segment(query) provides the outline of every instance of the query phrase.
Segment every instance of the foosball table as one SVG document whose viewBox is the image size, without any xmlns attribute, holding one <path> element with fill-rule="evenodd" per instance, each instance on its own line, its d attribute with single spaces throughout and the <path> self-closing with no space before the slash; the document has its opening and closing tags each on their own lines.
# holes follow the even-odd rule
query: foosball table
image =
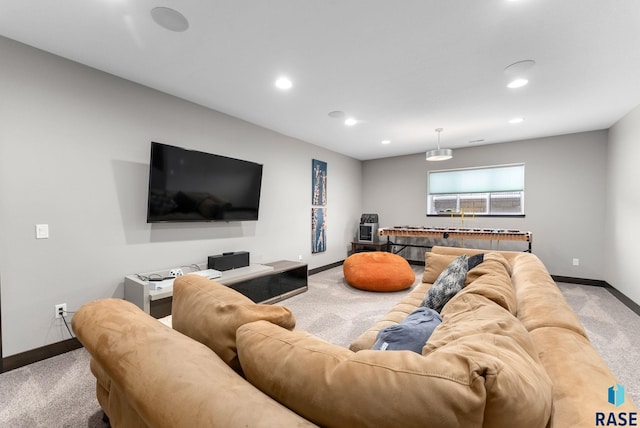
<svg viewBox="0 0 640 428">
<path fill-rule="evenodd" d="M 449 239 L 467 239 L 476 240 L 503 241 L 522 241 L 528 243 L 528 248 L 524 251 L 532 253 L 532 233 L 528 231 L 523 231 L 512 229 L 461 228 L 443 227 L 424 227 L 402 226 L 396 226 L 387 228 L 378 228 L 378 235 L 382 237 L 387 236 L 387 249 L 390 251 L 392 245 L 400 245 L 404 247 L 425 247 L 430 248 L 430 246 L 407 244 L 396 244 L 391 241 L 391 237 L 433 238 L 446 240 Z"/>
</svg>

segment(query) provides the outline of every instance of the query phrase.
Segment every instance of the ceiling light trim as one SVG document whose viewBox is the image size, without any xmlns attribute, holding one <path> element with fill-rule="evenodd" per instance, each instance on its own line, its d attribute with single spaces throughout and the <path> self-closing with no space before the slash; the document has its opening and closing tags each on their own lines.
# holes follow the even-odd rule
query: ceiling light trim
<svg viewBox="0 0 640 428">
<path fill-rule="evenodd" d="M 150 12 L 152 18 L 156 24 L 170 31 L 177 32 L 185 32 L 189 27 L 189 22 L 183 14 L 174 9 L 166 7 L 154 7 Z"/>
<path fill-rule="evenodd" d="M 504 69 L 504 73 L 509 76 L 522 76 L 529 72 L 535 65 L 537 63 L 533 60 L 523 60 L 511 64 Z"/>
</svg>

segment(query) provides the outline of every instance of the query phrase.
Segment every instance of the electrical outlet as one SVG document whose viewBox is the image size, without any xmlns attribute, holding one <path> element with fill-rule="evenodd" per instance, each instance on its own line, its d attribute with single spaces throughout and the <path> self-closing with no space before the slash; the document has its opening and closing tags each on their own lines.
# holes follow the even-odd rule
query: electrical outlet
<svg viewBox="0 0 640 428">
<path fill-rule="evenodd" d="M 579 266 L 580 262 L 579 258 L 573 258 L 573 266 Z"/>
<path fill-rule="evenodd" d="M 49 237 L 49 225 L 47 224 L 36 224 L 36 239 L 48 239 Z"/>
<path fill-rule="evenodd" d="M 55 305 L 55 318 L 60 318 L 64 316 L 66 314 L 67 310 L 67 305 L 66 303 L 63 303 Z"/>
</svg>

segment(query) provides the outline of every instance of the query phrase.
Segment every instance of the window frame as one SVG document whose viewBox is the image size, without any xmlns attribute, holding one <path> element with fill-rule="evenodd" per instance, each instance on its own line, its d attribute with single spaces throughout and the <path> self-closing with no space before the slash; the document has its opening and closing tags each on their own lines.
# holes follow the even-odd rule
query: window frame
<svg viewBox="0 0 640 428">
<path fill-rule="evenodd" d="M 511 164 L 505 164 L 475 167 L 427 171 L 427 217 L 458 216 L 463 215 L 469 215 L 485 217 L 525 217 L 525 163 L 513 163 Z M 431 174 L 454 173 L 459 176 L 459 172 L 470 171 L 474 171 L 474 175 L 479 170 L 504 169 L 512 167 L 521 167 L 521 185 L 519 190 L 489 191 L 463 191 L 456 193 L 440 193 L 430 194 Z M 492 211 L 492 201 L 511 194 L 519 194 L 520 203 L 520 211 L 513 213 Z M 486 200 L 486 212 L 460 211 L 461 200 L 468 199 L 472 199 L 475 195 Z M 456 211 L 444 212 L 434 212 L 434 198 L 455 199 L 456 203 Z"/>
</svg>

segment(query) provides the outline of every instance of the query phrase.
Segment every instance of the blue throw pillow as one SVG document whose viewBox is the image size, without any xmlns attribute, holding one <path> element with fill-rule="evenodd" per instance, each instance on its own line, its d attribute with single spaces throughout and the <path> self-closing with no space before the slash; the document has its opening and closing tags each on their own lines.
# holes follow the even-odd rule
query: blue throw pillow
<svg viewBox="0 0 640 428">
<path fill-rule="evenodd" d="M 442 322 L 442 318 L 435 310 L 424 307 L 420 307 L 410 314 L 399 324 L 387 327 L 379 331 L 377 339 L 372 348 L 375 350 L 410 350 L 420 354 L 422 353 L 422 349 L 437 326 Z"/>
<path fill-rule="evenodd" d="M 421 305 L 435 310 L 440 313 L 445 304 L 463 288 L 468 270 L 468 260 L 466 254 L 452 261 L 438 277 L 432 286 L 428 291 Z"/>
</svg>

